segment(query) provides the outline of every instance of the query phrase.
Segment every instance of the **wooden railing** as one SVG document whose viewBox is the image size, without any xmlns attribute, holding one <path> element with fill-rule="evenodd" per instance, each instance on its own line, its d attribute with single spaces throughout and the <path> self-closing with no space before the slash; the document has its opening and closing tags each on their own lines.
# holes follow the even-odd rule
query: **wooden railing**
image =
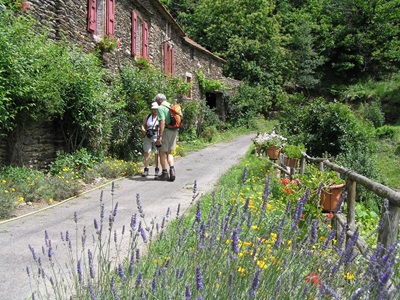
<svg viewBox="0 0 400 300">
<path fill-rule="evenodd" d="M 326 167 L 340 174 L 342 178 L 346 179 L 347 191 L 347 207 L 346 218 L 341 214 L 335 214 L 334 218 L 342 227 L 347 226 L 346 231 L 348 238 L 354 235 L 356 228 L 355 222 L 356 218 L 356 190 L 357 184 L 359 184 L 384 200 L 387 199 L 387 205 L 383 205 L 384 209 L 382 212 L 378 234 L 378 243 L 381 243 L 386 250 L 398 241 L 398 236 L 400 213 L 400 193 L 390 188 L 372 180 L 353 171 L 333 163 L 325 158 L 314 158 L 309 156 L 304 152 L 301 160 L 299 170 L 300 174 L 304 174 L 307 161 L 316 164 L 321 171 Z M 367 247 L 363 239 L 359 237 L 357 245 L 362 254 L 366 251 Z M 294 175 L 294 169 L 288 171 L 284 165 L 279 166 L 275 166 L 288 175 Z"/>
</svg>

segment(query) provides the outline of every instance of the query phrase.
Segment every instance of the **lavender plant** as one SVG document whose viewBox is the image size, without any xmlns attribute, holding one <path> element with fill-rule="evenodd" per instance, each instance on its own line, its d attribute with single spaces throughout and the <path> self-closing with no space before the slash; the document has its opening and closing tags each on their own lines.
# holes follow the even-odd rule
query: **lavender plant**
<svg viewBox="0 0 400 300">
<path fill-rule="evenodd" d="M 115 220 L 118 216 L 118 202 L 110 212 L 107 225 L 103 200 L 100 200 L 100 218 L 94 220 L 92 229 L 79 227 L 79 212 L 74 216 L 75 230 L 61 233 L 61 240 L 64 247 L 54 248 L 54 243 L 45 233 L 45 244 L 41 253 L 31 247 L 32 263 L 27 269 L 33 291 L 33 298 L 48 298 L 53 294 L 59 299 L 75 298 L 80 299 L 261 299 L 267 295 L 279 299 L 392 299 L 400 296 L 398 246 L 394 245 L 387 250 L 380 246 L 371 254 L 362 256 L 356 248 L 358 233 L 346 242 L 344 238 L 336 240 L 336 231 L 328 224 L 312 218 L 299 222 L 304 205 L 310 196 L 309 189 L 294 203 L 288 202 L 284 203 L 271 192 L 272 175 L 251 170 L 259 165 L 245 167 L 246 178 L 240 177 L 241 186 L 238 194 L 237 184 L 230 199 L 228 193 L 214 194 L 197 199 L 196 182 L 190 208 L 182 213 L 179 206 L 176 214 L 168 210 L 161 224 L 147 225 L 144 218 L 144 211 L 138 194 L 136 199 L 139 215 L 133 215 L 129 225 L 129 236 L 124 236 L 125 226 L 120 231 L 114 228 Z M 128 238 L 128 249 L 124 249 L 122 240 Z M 66 268 L 61 261 L 61 257 L 67 257 Z M 165 223 L 176 215 L 167 228 Z M 89 238 L 89 231 L 93 231 L 93 239 Z"/>
</svg>

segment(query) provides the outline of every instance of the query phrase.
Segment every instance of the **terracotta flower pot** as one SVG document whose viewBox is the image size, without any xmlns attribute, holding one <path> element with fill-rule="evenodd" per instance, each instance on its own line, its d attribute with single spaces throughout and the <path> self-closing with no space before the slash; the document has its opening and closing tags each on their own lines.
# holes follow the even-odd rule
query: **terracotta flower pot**
<svg viewBox="0 0 400 300">
<path fill-rule="evenodd" d="M 279 148 L 276 146 L 271 146 L 266 148 L 266 152 L 268 156 L 270 159 L 271 160 L 277 160 L 279 158 L 280 152 L 280 148 Z"/>
<path fill-rule="evenodd" d="M 296 168 L 298 167 L 298 163 L 299 159 L 295 158 L 290 158 L 286 156 L 284 158 L 284 165 L 289 167 L 292 168 Z"/>
<path fill-rule="evenodd" d="M 320 200 L 320 204 L 323 208 L 323 212 L 332 212 L 336 209 L 337 205 L 339 202 L 342 194 L 342 190 L 344 186 L 344 184 L 340 184 L 338 185 L 324 186 L 321 191 Z"/>
</svg>

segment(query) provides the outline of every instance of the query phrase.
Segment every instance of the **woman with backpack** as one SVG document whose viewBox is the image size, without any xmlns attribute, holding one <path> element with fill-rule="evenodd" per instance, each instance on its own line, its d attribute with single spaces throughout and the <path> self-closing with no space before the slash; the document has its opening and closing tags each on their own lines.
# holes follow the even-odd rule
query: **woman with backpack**
<svg viewBox="0 0 400 300">
<path fill-rule="evenodd" d="M 149 168 L 151 156 L 151 152 L 155 154 L 155 176 L 159 176 L 159 159 L 158 150 L 156 147 L 156 143 L 159 133 L 158 107 L 158 102 L 153 102 L 151 106 L 151 114 L 147 115 L 144 119 L 141 128 L 141 130 L 145 135 L 143 143 L 143 149 L 145 154 L 144 165 L 144 170 L 141 176 L 146 178 L 149 174 Z"/>
</svg>

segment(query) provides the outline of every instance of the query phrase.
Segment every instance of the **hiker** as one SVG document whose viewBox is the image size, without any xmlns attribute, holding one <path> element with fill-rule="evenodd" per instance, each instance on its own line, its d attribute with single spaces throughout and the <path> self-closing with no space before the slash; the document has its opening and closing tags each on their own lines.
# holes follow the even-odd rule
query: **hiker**
<svg viewBox="0 0 400 300">
<path fill-rule="evenodd" d="M 149 174 L 149 168 L 151 156 L 151 152 L 155 154 L 155 176 L 159 176 L 159 157 L 158 150 L 156 147 L 156 142 L 159 135 L 159 131 L 158 106 L 157 102 L 153 102 L 151 106 L 151 114 L 147 115 L 144 119 L 141 128 L 141 130 L 145 135 L 143 143 L 143 148 L 145 155 L 144 166 L 144 170 L 141 176 L 146 178 Z"/>
<path fill-rule="evenodd" d="M 154 178 L 157 180 L 166 181 L 174 181 L 175 177 L 174 158 L 172 152 L 176 147 L 178 133 L 178 129 L 171 129 L 167 128 L 167 124 L 169 124 L 171 120 L 169 109 L 172 105 L 166 100 L 166 96 L 163 94 L 157 94 L 154 99 L 159 105 L 158 109 L 159 127 L 159 135 L 156 142 L 156 146 L 159 150 L 160 163 L 162 168 L 162 174 Z M 169 173 L 168 170 L 168 165 L 169 167 Z"/>
</svg>

